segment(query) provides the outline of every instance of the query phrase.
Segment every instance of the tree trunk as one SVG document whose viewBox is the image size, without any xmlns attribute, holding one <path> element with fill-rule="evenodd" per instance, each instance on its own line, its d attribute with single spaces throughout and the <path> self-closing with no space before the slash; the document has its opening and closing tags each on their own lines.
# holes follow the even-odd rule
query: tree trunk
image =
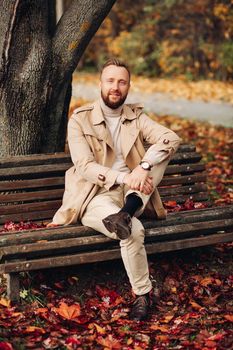
<svg viewBox="0 0 233 350">
<path fill-rule="evenodd" d="M 0 147 L 0 156 L 60 151 L 64 149 L 68 108 L 71 95 L 71 84 L 72 74 L 89 42 L 108 13 L 116 0 L 101 0 L 97 2 L 93 0 L 73 0 L 55 28 L 55 0 L 2 0 L 0 19 Z"/>
</svg>

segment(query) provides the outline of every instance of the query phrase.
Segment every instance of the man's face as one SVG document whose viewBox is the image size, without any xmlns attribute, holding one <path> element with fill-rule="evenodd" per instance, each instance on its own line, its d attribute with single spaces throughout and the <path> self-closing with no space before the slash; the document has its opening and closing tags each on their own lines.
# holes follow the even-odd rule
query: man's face
<svg viewBox="0 0 233 350">
<path fill-rule="evenodd" d="M 117 109 L 121 105 L 123 104 L 127 96 L 129 90 L 130 84 L 128 71 L 124 67 L 120 67 L 112 65 L 105 67 L 102 72 L 100 80 L 101 94 L 103 100 L 107 106 L 113 109 Z"/>
</svg>

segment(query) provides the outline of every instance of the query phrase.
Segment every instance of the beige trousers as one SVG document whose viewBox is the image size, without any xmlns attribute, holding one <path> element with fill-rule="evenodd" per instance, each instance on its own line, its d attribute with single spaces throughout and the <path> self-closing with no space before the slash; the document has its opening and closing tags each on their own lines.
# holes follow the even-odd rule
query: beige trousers
<svg viewBox="0 0 233 350">
<path fill-rule="evenodd" d="M 141 222 L 137 218 L 143 211 L 151 195 L 145 195 L 137 191 L 129 190 L 126 185 L 116 185 L 112 190 L 108 191 L 102 187 L 88 205 L 81 220 L 82 224 L 96 230 L 113 239 L 118 239 L 115 233 L 110 233 L 105 227 L 101 221 L 107 216 L 118 212 L 123 206 L 127 195 L 133 192 L 136 192 L 143 202 L 143 206 L 137 211 L 132 219 L 132 232 L 130 237 L 124 240 L 120 240 L 121 254 L 124 265 L 132 287 L 133 291 L 136 295 L 140 295 L 148 293 L 152 289 L 152 285 L 149 276 L 147 256 L 144 244 L 145 230 Z M 154 186 L 157 186 L 161 180 L 168 161 L 164 161 L 159 165 L 153 168 L 151 172 L 154 182 Z"/>
</svg>

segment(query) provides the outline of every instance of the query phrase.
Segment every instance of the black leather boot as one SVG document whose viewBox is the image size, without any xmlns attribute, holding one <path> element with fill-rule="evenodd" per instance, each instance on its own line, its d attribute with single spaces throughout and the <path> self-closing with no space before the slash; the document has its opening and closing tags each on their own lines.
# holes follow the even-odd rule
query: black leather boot
<svg viewBox="0 0 233 350">
<path fill-rule="evenodd" d="M 118 212 L 118 213 L 110 215 L 103 219 L 102 222 L 109 232 L 115 232 L 119 239 L 124 239 L 128 238 L 131 234 L 131 229 L 132 225 L 131 218 L 129 214 L 125 212 Z"/>
<path fill-rule="evenodd" d="M 149 293 L 146 294 L 138 296 L 136 296 L 136 300 L 134 301 L 130 315 L 130 319 L 136 321 L 142 321 L 146 319 L 148 315 L 149 308 L 151 304 Z"/>
</svg>

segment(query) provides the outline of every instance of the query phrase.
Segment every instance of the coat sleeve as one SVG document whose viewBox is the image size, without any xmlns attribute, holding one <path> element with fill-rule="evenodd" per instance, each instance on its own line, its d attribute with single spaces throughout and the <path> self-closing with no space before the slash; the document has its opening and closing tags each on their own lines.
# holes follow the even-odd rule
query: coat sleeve
<svg viewBox="0 0 233 350">
<path fill-rule="evenodd" d="M 147 142 L 152 145 L 147 151 L 144 156 L 142 160 L 147 160 L 147 154 L 162 152 L 166 154 L 165 155 L 162 160 L 169 158 L 173 153 L 175 153 L 181 141 L 182 141 L 176 133 L 169 129 L 154 121 L 145 114 L 143 113 L 138 117 L 139 123 L 139 127 L 143 136 L 143 139 Z"/>
<path fill-rule="evenodd" d="M 102 165 L 97 163 L 94 157 L 94 155 L 86 139 L 82 129 L 77 120 L 71 117 L 68 124 L 68 142 L 72 160 L 78 174 L 88 181 L 101 187 L 104 187 L 108 190 L 115 184 L 116 180 L 120 173 L 119 171 L 113 170 L 108 167 Z"/>
</svg>

